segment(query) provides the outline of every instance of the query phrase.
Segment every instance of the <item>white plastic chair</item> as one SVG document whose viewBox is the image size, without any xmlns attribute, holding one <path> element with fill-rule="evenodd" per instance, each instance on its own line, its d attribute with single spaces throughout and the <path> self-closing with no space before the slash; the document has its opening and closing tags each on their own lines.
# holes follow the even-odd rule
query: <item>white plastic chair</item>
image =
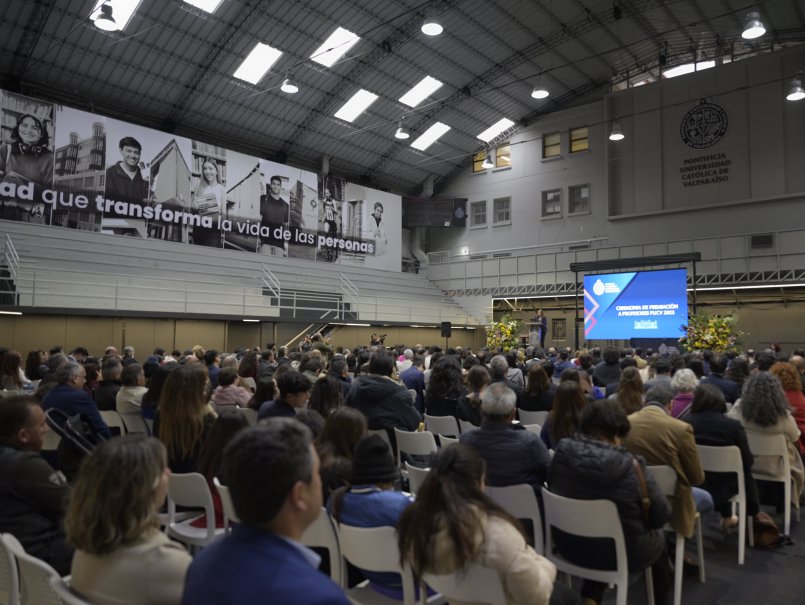
<svg viewBox="0 0 805 605">
<path fill-rule="evenodd" d="M 133 413 L 119 413 L 126 430 L 126 433 L 133 433 L 150 435 L 151 433 L 145 420 L 141 414 L 131 412 Z"/>
<path fill-rule="evenodd" d="M 408 475 L 410 491 L 412 494 L 416 494 L 430 471 L 430 468 L 420 468 L 411 465 L 406 461 L 404 464 Z"/>
<path fill-rule="evenodd" d="M 753 542 L 752 525 L 752 518 L 748 516 L 747 511 L 744 471 L 740 449 L 736 446 L 709 446 L 697 444 L 702 469 L 706 472 L 735 473 L 737 477 L 738 494 L 730 498 L 734 509 L 737 504 L 739 520 L 738 561 L 739 565 L 743 565 L 745 557 L 745 544 L 748 537 L 751 546 Z M 747 518 L 750 526 L 747 535 Z"/>
<path fill-rule="evenodd" d="M 360 528 L 338 523 L 337 528 L 343 557 L 357 567 L 364 570 L 376 572 L 390 572 L 399 573 L 402 579 L 403 605 L 416 605 L 416 595 L 413 575 L 409 567 L 401 565 L 396 533 L 394 527 Z M 346 591 L 347 596 L 351 602 L 357 605 L 399 605 L 400 601 L 380 594 L 369 586 L 367 580 L 357 586 Z M 440 602 L 441 596 L 436 595 L 422 602 L 432 603 Z"/>
<path fill-rule="evenodd" d="M 496 570 L 476 564 L 471 564 L 466 568 L 449 575 L 438 575 L 423 573 L 421 579 L 448 601 L 469 602 L 480 605 L 499 605 L 507 602 L 499 574 Z"/>
<path fill-rule="evenodd" d="M 50 579 L 60 577 L 56 570 L 43 561 L 26 553 L 19 541 L 12 534 L 2 534 L 2 541 L 5 549 L 13 555 L 19 571 L 20 605 L 61 605 L 62 601 L 59 596 L 50 586 Z"/>
<path fill-rule="evenodd" d="M 476 426 L 469 421 L 460 419 L 458 421 L 461 433 L 471 432 L 472 431 L 477 430 L 481 427 Z"/>
<path fill-rule="evenodd" d="M 200 473 L 170 474 L 168 485 L 168 509 L 167 534 L 171 537 L 192 547 L 202 547 L 212 542 L 215 538 L 225 532 L 224 528 L 216 528 L 214 508 L 211 494 L 206 479 Z M 207 524 L 205 528 L 194 527 L 190 524 L 200 515 L 181 521 L 176 518 L 176 505 L 199 508 L 203 508 Z"/>
<path fill-rule="evenodd" d="M 250 426 L 253 426 L 257 424 L 258 413 L 256 410 L 249 408 L 238 407 L 239 412 L 246 418 Z"/>
<path fill-rule="evenodd" d="M 441 435 L 438 435 L 441 447 L 445 447 L 452 444 L 459 443 L 459 439 L 456 437 L 451 437 L 439 434 Z"/>
<path fill-rule="evenodd" d="M 535 424 L 544 425 L 546 420 L 551 412 L 545 411 L 529 411 L 521 409 L 518 409 L 518 416 L 521 423 L 525 425 Z"/>
<path fill-rule="evenodd" d="M 43 442 L 42 451 L 57 451 L 59 445 L 61 440 L 61 436 L 54 430 L 48 425 L 48 430 L 45 434 L 43 438 Z"/>
<path fill-rule="evenodd" d="M 432 416 L 425 413 L 424 418 L 425 426 L 427 430 L 435 434 L 458 437 L 460 433 L 460 430 L 457 419 L 453 416 Z"/>
<path fill-rule="evenodd" d="M 79 597 L 62 578 L 56 576 L 51 578 L 49 582 L 51 587 L 61 600 L 64 605 L 93 605 Z"/>
<path fill-rule="evenodd" d="M 4 539 L 0 540 L 0 577 L 0 601 L 5 605 L 19 605 L 19 573 L 15 556 L 13 552 L 7 547 Z M 0 535 L 4 538 L 5 534 Z"/>
<path fill-rule="evenodd" d="M 545 556 L 555 564 L 559 570 L 583 578 L 616 585 L 616 605 L 626 605 L 629 580 L 628 563 L 622 526 L 615 503 L 609 500 L 580 500 L 559 496 L 543 488 L 542 492 L 546 520 Z M 616 570 L 604 570 L 584 567 L 570 562 L 555 551 L 553 541 L 552 531 L 554 527 L 576 536 L 595 538 L 608 538 L 614 541 L 616 564 Z M 651 567 L 646 567 L 647 594 L 649 605 L 654 605 Z"/>
<path fill-rule="evenodd" d="M 746 433 L 749 447 L 754 457 L 765 456 L 774 456 L 780 458 L 779 472 L 773 475 L 763 472 L 752 470 L 752 475 L 754 479 L 782 483 L 784 487 L 784 533 L 785 537 L 790 537 L 791 509 L 791 471 L 786 438 L 783 434 L 777 434 L 771 435 L 747 430 Z M 796 511 L 797 521 L 801 520 L 798 508 Z"/>
<path fill-rule="evenodd" d="M 532 533 L 533 544 L 536 551 L 540 554 L 544 554 L 544 541 L 541 515 L 537 498 L 533 486 L 526 484 L 519 484 L 502 487 L 496 487 L 486 486 L 485 490 L 487 495 L 516 519 L 526 519 L 530 520 L 533 528 Z"/>
<path fill-rule="evenodd" d="M 669 498 L 675 494 L 678 478 L 676 473 L 672 467 L 667 465 L 653 465 L 647 467 L 651 472 L 660 490 Z M 683 574 L 685 539 L 683 535 L 676 532 L 674 589 L 674 605 L 681 605 L 682 579 Z M 695 517 L 697 545 L 699 565 L 699 581 L 705 583 L 705 569 L 701 520 L 701 515 L 697 512 Z M 663 529 L 667 531 L 675 531 L 668 522 Z"/>
<path fill-rule="evenodd" d="M 213 482 L 221 500 L 224 517 L 224 528 L 226 532 L 231 531 L 230 523 L 240 523 L 236 513 L 229 488 L 221 483 L 217 477 L 214 477 Z"/>
<path fill-rule="evenodd" d="M 126 427 L 120 414 L 114 410 L 99 410 L 100 416 L 109 428 L 118 428 L 121 436 L 127 434 Z"/>
<path fill-rule="evenodd" d="M 326 508 L 322 507 L 320 515 L 311 525 L 307 527 L 302 537 L 302 543 L 310 547 L 326 548 L 328 553 L 331 580 L 343 588 L 346 586 L 347 578 L 346 566 L 342 557 L 338 534 L 335 525 Z"/>
<path fill-rule="evenodd" d="M 526 429 L 526 430 L 535 434 L 539 435 L 541 434 L 542 426 L 539 424 L 526 424 L 522 426 Z"/>
<path fill-rule="evenodd" d="M 428 455 L 437 452 L 437 445 L 433 434 L 429 431 L 404 431 L 395 427 L 394 430 L 397 448 L 397 460 L 402 461 L 401 452 L 413 455 Z"/>
</svg>

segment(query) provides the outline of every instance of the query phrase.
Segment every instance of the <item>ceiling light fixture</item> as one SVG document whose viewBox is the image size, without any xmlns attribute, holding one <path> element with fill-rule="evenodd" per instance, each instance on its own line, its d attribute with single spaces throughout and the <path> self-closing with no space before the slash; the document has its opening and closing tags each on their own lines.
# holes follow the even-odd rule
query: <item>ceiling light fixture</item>
<svg viewBox="0 0 805 605">
<path fill-rule="evenodd" d="M 395 138 L 403 140 L 410 138 L 410 133 L 408 129 L 403 126 L 403 122 L 401 119 L 398 123 L 398 127 L 395 133 Z"/>
<path fill-rule="evenodd" d="M 747 15 L 744 29 L 742 33 L 742 38 L 747 39 L 755 39 L 764 35 L 766 31 L 765 27 L 761 21 L 760 16 L 758 12 L 751 12 Z"/>
<path fill-rule="evenodd" d="M 482 168 L 487 169 L 492 168 L 494 167 L 494 163 L 492 157 L 491 151 L 487 151 L 486 156 L 482 164 Z"/>
<path fill-rule="evenodd" d="M 531 94 L 532 97 L 536 99 L 543 99 L 548 97 L 550 93 L 545 86 L 543 78 L 542 79 L 541 75 L 536 85 Z"/>
<path fill-rule="evenodd" d="M 421 27 L 422 33 L 429 36 L 439 36 L 443 31 L 443 27 L 437 17 L 437 13 L 433 8 L 426 9 L 425 18 Z"/>
<path fill-rule="evenodd" d="M 802 86 L 801 79 L 793 79 L 791 82 L 791 88 L 786 98 L 789 101 L 799 101 L 805 98 L 805 91 Z"/>
<path fill-rule="evenodd" d="M 115 31 L 119 29 L 118 25 L 113 16 L 113 7 L 107 2 L 100 6 L 100 13 L 94 20 L 95 26 L 104 31 Z"/>
<path fill-rule="evenodd" d="M 299 88 L 295 81 L 292 74 L 288 71 L 284 80 L 280 88 L 284 92 L 288 94 L 294 94 L 298 92 Z"/>
<path fill-rule="evenodd" d="M 625 136 L 618 122 L 614 122 L 612 129 L 609 135 L 609 140 L 613 141 L 617 141 L 624 140 Z"/>
</svg>

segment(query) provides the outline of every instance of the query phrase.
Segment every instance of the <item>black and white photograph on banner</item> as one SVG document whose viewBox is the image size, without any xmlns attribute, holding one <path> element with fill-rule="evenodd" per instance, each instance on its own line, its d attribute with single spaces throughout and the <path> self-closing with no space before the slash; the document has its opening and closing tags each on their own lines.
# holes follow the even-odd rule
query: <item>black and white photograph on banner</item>
<svg viewBox="0 0 805 605">
<path fill-rule="evenodd" d="M 105 161 L 106 131 L 105 119 L 100 116 L 60 105 L 56 111 L 54 188 L 55 193 L 51 205 L 51 225 L 87 231 L 101 231 L 105 175 Z"/>
<path fill-rule="evenodd" d="M 318 232 L 325 236 L 339 238 L 344 234 L 344 228 L 343 221 L 345 217 L 343 210 L 344 193 L 346 188 L 346 183 L 344 179 L 331 176 L 319 176 L 319 183 Z M 340 252 L 339 248 L 318 248 L 316 260 L 333 263 L 338 260 Z"/>
<path fill-rule="evenodd" d="M 192 145 L 191 182 L 191 210 L 202 217 L 209 218 L 213 226 L 193 225 L 190 237 L 193 244 L 219 248 L 223 247 L 223 232 L 220 222 L 225 215 L 227 206 L 226 189 L 226 171 L 227 167 L 226 156 L 227 150 L 222 147 L 193 140 Z"/>
<path fill-rule="evenodd" d="M 263 244 L 260 235 L 261 218 L 260 207 L 261 196 L 265 194 L 260 167 L 260 160 L 256 157 L 228 150 L 226 156 L 226 206 L 221 226 L 224 248 L 250 252 L 258 252 Z"/>
<path fill-rule="evenodd" d="M 316 242 L 318 231 L 318 208 L 319 204 L 318 185 L 318 174 L 288 166 L 290 212 L 289 229 L 291 236 L 288 246 L 288 256 L 294 258 L 301 258 L 311 260 L 317 260 Z"/>
<path fill-rule="evenodd" d="M 173 135 L 115 120 L 108 120 L 106 154 L 107 167 L 103 223 L 102 230 L 106 232 L 185 243 L 189 243 L 189 233 L 193 225 L 213 226 L 212 220 L 193 213 L 191 206 L 191 178 L 189 161 L 192 155 L 190 140 Z"/>
<path fill-rule="evenodd" d="M 2 90 L 0 98 L 0 124 L 1 128 L 0 161 L 0 218 L 4 219 L 43 224 L 50 224 L 51 209 L 43 194 L 48 191 L 52 195 L 54 164 L 53 150 L 55 109 L 53 104 Z"/>
<path fill-rule="evenodd" d="M 351 220 L 360 222 L 361 239 L 372 244 L 372 251 L 361 258 L 342 258 L 343 263 L 355 264 L 356 260 L 367 267 L 400 271 L 401 249 L 400 234 L 401 228 L 401 200 L 399 196 L 354 184 L 348 182 L 346 192 L 348 205 L 355 203 L 354 214 Z"/>
<path fill-rule="evenodd" d="M 290 193 L 289 170 L 288 166 L 265 160 L 260 160 L 260 169 L 263 188 L 260 197 L 260 234 L 261 242 L 260 253 L 275 256 L 287 256 L 290 237 L 290 232 L 288 228 L 290 220 Z"/>
</svg>

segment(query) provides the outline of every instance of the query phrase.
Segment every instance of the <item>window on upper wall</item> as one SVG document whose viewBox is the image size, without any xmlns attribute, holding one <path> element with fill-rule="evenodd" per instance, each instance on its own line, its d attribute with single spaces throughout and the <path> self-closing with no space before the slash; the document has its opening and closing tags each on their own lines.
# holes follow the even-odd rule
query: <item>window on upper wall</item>
<svg viewBox="0 0 805 605">
<path fill-rule="evenodd" d="M 487 222 L 486 215 L 486 201 L 478 201 L 476 202 L 471 202 L 470 207 L 470 227 L 485 227 Z"/>
<path fill-rule="evenodd" d="M 493 200 L 493 211 L 494 219 L 493 224 L 496 225 L 511 224 L 511 210 L 510 205 L 511 199 L 509 196 L 504 198 L 497 198 Z"/>
<path fill-rule="evenodd" d="M 561 216 L 561 189 L 542 191 L 542 217 L 556 217 Z"/>
<path fill-rule="evenodd" d="M 560 133 L 556 132 L 556 133 L 543 134 L 543 159 L 555 157 L 559 157 L 561 153 L 561 140 Z"/>
<path fill-rule="evenodd" d="M 570 129 L 570 152 L 574 153 L 587 150 L 589 149 L 589 131 L 588 127 L 582 127 L 578 128 Z"/>
<path fill-rule="evenodd" d="M 495 154 L 495 164 L 496 168 L 511 167 L 510 145 L 508 142 L 504 143 L 497 147 Z"/>
<path fill-rule="evenodd" d="M 485 172 L 486 169 L 482 165 L 485 160 L 486 156 L 486 150 L 475 153 L 473 157 L 473 173 Z"/>
<path fill-rule="evenodd" d="M 585 184 L 581 185 L 575 185 L 568 188 L 569 205 L 568 210 L 568 214 L 581 214 L 590 212 L 590 189 L 589 184 Z"/>
<path fill-rule="evenodd" d="M 551 330 L 552 338 L 554 341 L 567 339 L 567 322 L 565 318 L 553 318 L 551 324 Z"/>
</svg>

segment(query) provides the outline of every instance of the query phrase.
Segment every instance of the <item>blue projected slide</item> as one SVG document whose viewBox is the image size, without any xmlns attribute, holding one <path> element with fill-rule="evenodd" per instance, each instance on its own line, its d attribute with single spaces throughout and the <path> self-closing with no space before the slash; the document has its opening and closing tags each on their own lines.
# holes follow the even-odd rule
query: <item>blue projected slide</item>
<svg viewBox="0 0 805 605">
<path fill-rule="evenodd" d="M 592 340 L 646 338 L 677 338 L 682 336 L 681 326 L 687 324 L 688 316 L 685 269 L 590 275 L 584 277 L 584 311 L 585 339 Z"/>
</svg>

